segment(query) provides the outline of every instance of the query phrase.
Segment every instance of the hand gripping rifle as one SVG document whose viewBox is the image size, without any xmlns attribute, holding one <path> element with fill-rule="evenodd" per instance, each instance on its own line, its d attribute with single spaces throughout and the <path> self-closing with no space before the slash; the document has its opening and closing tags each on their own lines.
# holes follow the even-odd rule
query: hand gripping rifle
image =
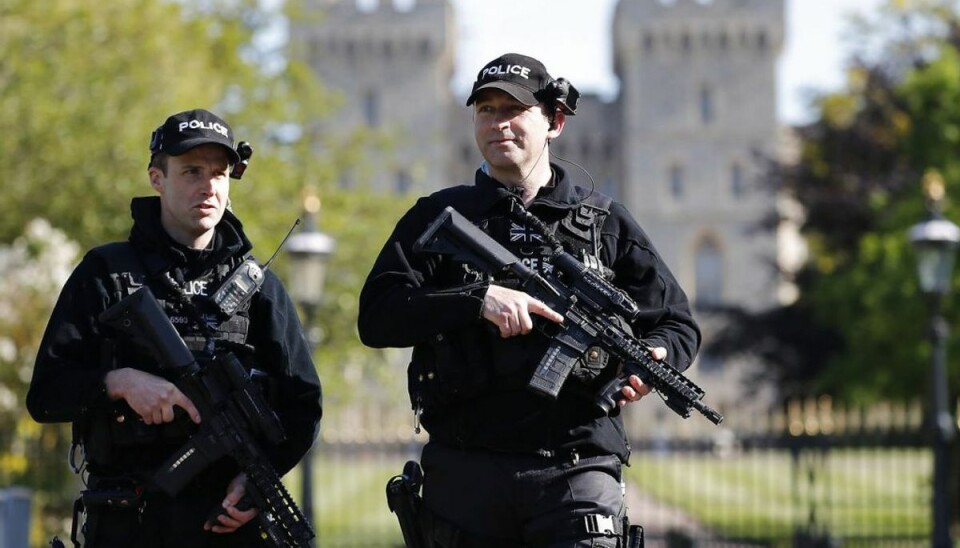
<svg viewBox="0 0 960 548">
<path fill-rule="evenodd" d="M 538 327 L 553 340 L 527 386 L 534 391 L 555 398 L 578 359 L 592 346 L 599 346 L 625 364 L 622 371 L 602 388 L 595 398 L 595 405 L 606 414 L 613 410 L 630 375 L 636 375 L 661 396 L 670 409 L 687 419 L 693 408 L 718 425 L 724 417 L 703 402 L 704 391 L 666 362 L 652 359 L 648 346 L 622 327 L 617 318 L 633 321 L 641 311 L 627 294 L 604 279 L 597 270 L 589 268 L 561 248 L 556 249 L 550 259 L 554 271 L 541 276 L 522 263 L 520 259 L 470 222 L 451 207 L 447 207 L 428 227 L 413 246 L 415 251 L 445 254 L 470 264 L 490 274 L 507 268 L 520 279 L 522 289 L 563 316 L 563 324 L 545 326 L 539 322 Z"/>
<path fill-rule="evenodd" d="M 279 420 L 262 396 L 260 389 L 235 356 L 229 352 L 219 357 L 208 366 L 201 368 L 148 287 L 145 286 L 100 314 L 100 321 L 131 337 L 144 346 L 159 363 L 161 369 L 174 377 L 173 383 L 194 403 L 203 418 L 199 430 L 154 473 L 154 483 L 173 497 L 193 478 L 209 465 L 223 456 L 231 457 L 247 477 L 245 496 L 257 510 L 262 539 L 270 546 L 276 548 L 297 548 L 310 546 L 314 533 L 309 523 L 285 488 L 276 472 L 261 449 L 258 437 L 276 445 L 285 438 Z"/>
</svg>

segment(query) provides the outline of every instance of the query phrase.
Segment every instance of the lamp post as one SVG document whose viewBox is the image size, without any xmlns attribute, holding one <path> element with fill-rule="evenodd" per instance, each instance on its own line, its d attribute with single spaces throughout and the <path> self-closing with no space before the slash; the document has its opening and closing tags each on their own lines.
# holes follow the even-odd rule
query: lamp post
<svg viewBox="0 0 960 548">
<path fill-rule="evenodd" d="M 932 544 L 934 548 L 953 548 L 949 527 L 948 491 L 949 479 L 949 448 L 956 432 L 947 403 L 948 396 L 946 366 L 946 342 L 948 330 L 942 311 L 942 300 L 950 290 L 955 255 L 960 239 L 960 227 L 944 218 L 941 213 L 943 197 L 945 193 L 943 181 L 938 173 L 931 171 L 924 178 L 924 190 L 929 212 L 928 219 L 910 228 L 909 237 L 916 251 L 920 290 L 929 298 L 931 319 L 932 373 L 932 390 L 931 425 L 933 436 L 933 533 Z"/>
<path fill-rule="evenodd" d="M 313 191 L 308 191 L 304 199 L 304 227 L 287 241 L 286 248 L 291 260 L 290 277 L 290 296 L 301 308 L 305 314 L 304 323 L 311 351 L 315 350 L 319 341 L 314 328 L 315 315 L 323 295 L 323 286 L 326 273 L 327 262 L 335 247 L 335 239 L 317 230 L 316 217 L 320 207 L 320 200 Z M 313 446 L 311 446 L 301 463 L 302 501 L 303 512 L 312 523 L 314 519 L 312 482 Z"/>
</svg>

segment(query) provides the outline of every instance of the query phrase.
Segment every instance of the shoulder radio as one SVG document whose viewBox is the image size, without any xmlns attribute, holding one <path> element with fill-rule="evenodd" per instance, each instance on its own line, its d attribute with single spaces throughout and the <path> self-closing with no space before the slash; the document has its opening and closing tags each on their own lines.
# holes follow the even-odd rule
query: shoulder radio
<svg viewBox="0 0 960 548">
<path fill-rule="evenodd" d="M 259 290 L 265 279 L 266 272 L 293 231 L 302 221 L 298 218 L 290 229 L 268 261 L 261 267 L 253 257 L 248 257 L 232 271 L 212 296 L 211 299 L 221 313 L 227 316 L 231 316 L 251 299 L 254 294 Z"/>
</svg>

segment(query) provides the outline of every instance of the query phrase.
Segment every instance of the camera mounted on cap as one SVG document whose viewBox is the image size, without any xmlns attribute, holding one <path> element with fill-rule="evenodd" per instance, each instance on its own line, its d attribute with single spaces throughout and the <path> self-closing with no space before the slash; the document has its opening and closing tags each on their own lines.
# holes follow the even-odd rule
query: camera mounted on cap
<svg viewBox="0 0 960 548">
<path fill-rule="evenodd" d="M 149 147 L 151 154 L 155 154 L 160 151 L 162 143 L 162 125 L 152 132 Z"/>
<path fill-rule="evenodd" d="M 249 163 L 249 159 L 252 157 L 253 149 L 249 143 L 245 141 L 239 141 L 236 147 L 236 151 L 240 159 L 233 167 L 229 175 L 233 179 L 241 179 Z"/>
<path fill-rule="evenodd" d="M 574 116 L 580 97 L 579 91 L 567 80 L 562 77 L 551 81 L 541 90 L 534 95 L 541 101 L 548 104 L 554 104 L 560 108 L 565 115 Z"/>
</svg>

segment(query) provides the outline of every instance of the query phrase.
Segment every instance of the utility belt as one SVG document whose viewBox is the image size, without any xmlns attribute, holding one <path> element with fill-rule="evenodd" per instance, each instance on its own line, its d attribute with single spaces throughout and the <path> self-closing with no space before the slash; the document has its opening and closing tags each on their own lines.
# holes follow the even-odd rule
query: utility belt
<svg viewBox="0 0 960 548">
<path fill-rule="evenodd" d="M 110 511 L 118 515 L 125 515 L 123 520 L 111 520 L 111 527 L 125 526 L 126 531 L 110 531 L 114 538 L 128 534 L 131 543 L 139 528 L 146 503 L 145 499 L 146 489 L 144 485 L 132 478 L 123 476 L 113 477 L 102 477 L 90 475 L 87 482 L 88 488 L 82 491 L 80 496 L 74 503 L 70 538 L 75 548 L 82 546 L 95 546 L 102 523 L 104 513 Z"/>
<path fill-rule="evenodd" d="M 464 531 L 453 524 L 439 517 L 423 505 L 420 491 L 423 480 L 422 469 L 417 461 L 409 461 L 404 465 L 403 473 L 390 479 L 386 487 L 386 494 L 389 510 L 397 516 L 406 548 L 482 548 L 508 545 L 514 541 Z M 588 514 L 557 525 L 541 538 L 532 540 L 534 546 L 546 545 L 557 540 L 591 537 L 603 537 L 616 538 L 618 548 L 642 548 L 644 544 L 643 528 L 639 525 L 630 525 L 628 517 L 594 514 Z M 576 450 L 569 450 L 576 459 L 581 458 Z"/>
</svg>

